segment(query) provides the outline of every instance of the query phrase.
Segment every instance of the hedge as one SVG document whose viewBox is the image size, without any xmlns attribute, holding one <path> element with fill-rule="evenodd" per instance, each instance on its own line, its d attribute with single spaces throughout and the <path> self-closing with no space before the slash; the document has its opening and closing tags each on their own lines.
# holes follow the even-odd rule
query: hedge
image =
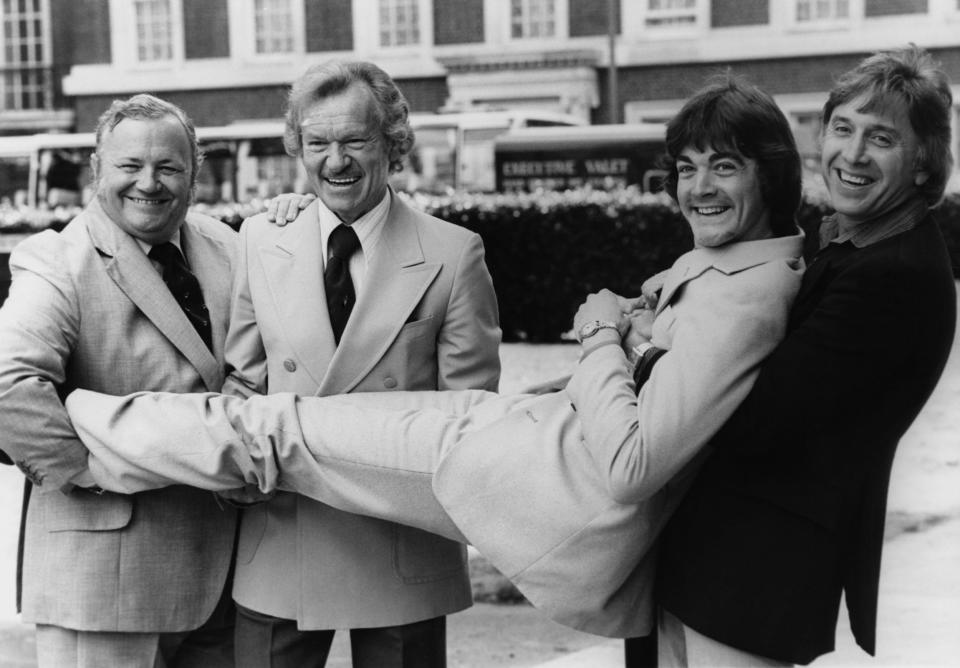
<svg viewBox="0 0 960 668">
<path fill-rule="evenodd" d="M 643 194 L 631 189 L 605 192 L 586 189 L 562 193 L 463 195 L 444 197 L 411 196 L 413 205 L 434 215 L 477 232 L 484 241 L 487 262 L 497 293 L 505 341 L 557 342 L 569 328 L 575 310 L 587 294 L 606 287 L 625 295 L 637 294 L 645 278 L 667 267 L 692 245 L 691 236 L 675 205 L 666 196 Z M 0 217 L 0 231 L 26 232 L 47 227 L 60 228 L 77 210 L 55 212 L 21 212 Z M 952 257 L 955 276 L 960 276 L 960 194 L 953 194 L 935 211 Z M 800 210 L 799 221 L 807 233 L 807 253 L 815 251 L 816 228 L 828 209 L 816 197 L 809 197 Z M 244 218 L 263 209 L 262 201 L 244 205 L 223 205 L 199 208 L 236 228 Z M 7 264 L 4 256 L 0 273 L 0 284 Z"/>
</svg>

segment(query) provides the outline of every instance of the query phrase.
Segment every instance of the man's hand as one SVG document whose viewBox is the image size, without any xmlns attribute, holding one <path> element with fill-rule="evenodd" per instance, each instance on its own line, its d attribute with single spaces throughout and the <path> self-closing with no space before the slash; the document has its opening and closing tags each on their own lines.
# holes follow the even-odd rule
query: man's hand
<svg viewBox="0 0 960 668">
<path fill-rule="evenodd" d="M 652 337 L 652 327 L 655 317 L 655 313 L 653 309 L 645 308 L 641 308 L 634 311 L 629 314 L 630 326 L 622 339 L 621 345 L 628 359 L 631 363 L 635 363 L 633 348 L 643 343 L 649 342 Z"/>
<path fill-rule="evenodd" d="M 658 303 L 660 294 L 664 284 L 667 271 L 665 270 L 647 279 L 641 286 L 641 291 L 645 307 L 651 309 L 655 309 Z"/>
<path fill-rule="evenodd" d="M 624 348 L 636 346 L 641 343 L 650 341 L 652 337 L 652 326 L 655 319 L 655 313 L 652 309 L 642 308 L 634 311 L 629 314 L 630 327 L 623 337 Z"/>
<path fill-rule="evenodd" d="M 586 300 L 579 308 L 574 318 L 573 327 L 574 332 L 579 332 L 585 323 L 595 320 L 609 321 L 616 323 L 618 332 L 622 336 L 627 332 L 630 326 L 629 314 L 643 305 L 643 297 L 629 299 L 619 296 L 606 288 L 596 293 L 589 295 Z"/>
<path fill-rule="evenodd" d="M 262 493 L 255 485 L 249 484 L 244 487 L 218 492 L 217 497 L 221 499 L 233 507 L 242 508 L 265 502 L 273 498 L 276 492 Z"/>
<path fill-rule="evenodd" d="M 267 220 L 281 227 L 294 220 L 299 214 L 304 209 L 317 197 L 313 194 L 306 194 L 289 193 L 278 195 L 272 198 L 269 202 L 266 212 Z"/>
</svg>

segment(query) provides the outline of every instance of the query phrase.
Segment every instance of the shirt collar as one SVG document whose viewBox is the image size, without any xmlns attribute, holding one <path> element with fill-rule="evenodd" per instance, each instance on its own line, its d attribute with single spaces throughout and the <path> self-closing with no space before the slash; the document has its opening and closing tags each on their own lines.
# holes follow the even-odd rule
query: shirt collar
<svg viewBox="0 0 960 668">
<path fill-rule="evenodd" d="M 926 216 L 928 208 L 925 202 L 919 197 L 914 197 L 890 211 L 870 220 L 857 223 L 840 214 L 834 214 L 825 217 L 820 229 L 820 248 L 830 243 L 840 244 L 849 241 L 857 248 L 865 247 L 914 228 Z"/>
<path fill-rule="evenodd" d="M 381 236 L 382 228 L 390 208 L 391 200 L 391 192 L 389 188 L 379 203 L 352 223 L 351 226 L 357 234 L 365 259 L 369 261 Z M 321 234 L 323 257 L 327 257 L 327 246 L 329 237 L 334 228 L 344 223 L 319 199 L 318 214 Z"/>
<path fill-rule="evenodd" d="M 169 242 L 173 243 L 185 258 L 181 243 L 181 232 L 179 226 L 170 239 Z M 145 254 L 149 255 L 149 253 L 155 244 L 151 244 L 136 237 L 133 237 L 137 244 Z"/>
<path fill-rule="evenodd" d="M 728 274 L 732 274 L 768 262 L 780 259 L 802 258 L 804 232 L 797 227 L 794 235 L 749 241 L 733 242 L 714 248 L 696 248 L 683 255 L 677 264 L 685 265 L 690 273 L 696 273 L 712 267 Z"/>
</svg>

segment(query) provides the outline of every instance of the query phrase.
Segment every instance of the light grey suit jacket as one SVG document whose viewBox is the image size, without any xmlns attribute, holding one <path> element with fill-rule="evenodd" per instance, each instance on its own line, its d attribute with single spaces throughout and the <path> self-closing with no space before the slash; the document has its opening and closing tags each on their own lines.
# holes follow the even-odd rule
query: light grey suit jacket
<svg viewBox="0 0 960 668">
<path fill-rule="evenodd" d="M 475 544 L 536 605 L 559 622 L 600 635 L 631 637 L 649 632 L 652 617 L 651 592 L 655 539 L 684 488 L 683 470 L 703 455 L 703 446 L 749 391 L 763 359 L 781 338 L 802 271 L 800 236 L 689 252 L 668 272 L 652 340 L 668 351 L 637 398 L 620 347 L 599 348 L 580 364 L 565 391 L 543 397 L 503 397 L 482 393 L 396 393 L 387 399 L 368 394 L 322 399 L 279 395 L 246 402 L 219 396 L 188 397 L 156 395 L 120 398 L 74 393 L 67 404 L 92 452 L 91 467 L 100 483 L 121 489 L 139 489 L 178 480 L 221 489 L 241 481 L 293 489 L 338 507 L 412 525 Z M 170 423 L 183 433 L 155 439 L 138 453 L 129 444 L 139 428 Z M 184 438 L 201 431 L 204 438 Z"/>
<path fill-rule="evenodd" d="M 227 362 L 233 369 L 223 391 L 239 394 L 288 392 L 324 396 L 344 393 L 477 388 L 496 390 L 499 378 L 499 329 L 496 299 L 479 235 L 414 210 L 392 192 L 390 209 L 355 306 L 338 347 L 333 340 L 324 293 L 318 201 L 306 208 L 296 220 L 282 229 L 258 216 L 245 222 L 241 231 L 241 257 L 232 305 L 232 319 L 227 344 Z M 242 519 L 234 593 L 237 603 L 257 611 L 297 621 L 301 629 L 373 627 L 408 623 L 464 609 L 472 603 L 464 546 L 412 528 L 343 512 L 298 495 L 281 493 L 268 502 L 246 510 Z"/>
<path fill-rule="evenodd" d="M 223 345 L 228 319 L 229 296 L 237 236 L 218 220 L 190 214 L 180 231 L 188 262 L 200 281 L 212 321 L 214 352 L 210 353 L 135 240 L 117 227 L 95 201 L 59 234 L 47 231 L 26 239 L 10 256 L 13 281 L 9 297 L 0 312 L 0 445 L 35 485 L 27 513 L 23 582 L 23 620 L 83 630 L 168 632 L 195 629 L 210 616 L 226 582 L 236 524 L 235 511 L 219 507 L 211 493 L 179 486 L 135 495 L 97 494 L 77 488 L 66 494 L 60 488 L 86 467 L 86 454 L 67 417 L 60 398 L 76 387 L 117 394 L 141 390 L 184 392 L 219 390 L 223 379 Z"/>
</svg>

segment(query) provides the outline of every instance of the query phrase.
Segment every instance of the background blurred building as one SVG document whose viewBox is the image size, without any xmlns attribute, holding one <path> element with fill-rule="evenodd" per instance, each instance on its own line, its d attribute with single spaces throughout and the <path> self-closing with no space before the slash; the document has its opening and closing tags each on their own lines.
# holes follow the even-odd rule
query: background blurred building
<svg viewBox="0 0 960 668">
<path fill-rule="evenodd" d="M 669 118 L 708 75 L 728 66 L 772 93 L 792 120 L 804 157 L 815 157 L 820 108 L 835 76 L 871 51 L 912 41 L 932 51 L 950 73 L 960 99 L 960 0 L 612 0 L 435 0 L 2 0 L 0 46 L 0 135 L 57 130 L 87 131 L 112 99 L 142 91 L 156 93 L 184 107 L 200 127 L 281 117 L 287 85 L 311 64 L 333 57 L 359 57 L 377 62 L 399 82 L 415 111 L 491 108 L 535 109 L 569 113 L 588 122 L 658 122 Z"/>
</svg>

